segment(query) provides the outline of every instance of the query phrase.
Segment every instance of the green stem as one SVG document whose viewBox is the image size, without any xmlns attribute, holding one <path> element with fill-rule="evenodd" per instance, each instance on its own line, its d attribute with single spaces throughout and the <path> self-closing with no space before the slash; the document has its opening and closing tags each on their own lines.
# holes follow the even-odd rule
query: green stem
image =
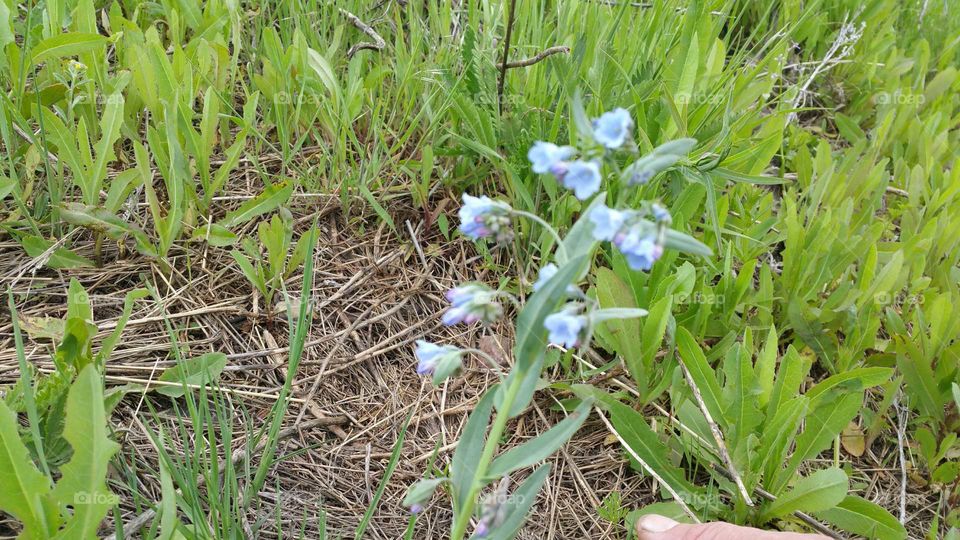
<svg viewBox="0 0 960 540">
<path fill-rule="evenodd" d="M 524 377 L 518 375 L 507 389 L 501 406 L 497 414 L 486 442 L 473 478 L 471 487 L 464 504 L 458 515 L 451 537 L 452 540 L 459 540 L 463 538 L 475 507 L 478 495 L 484 484 L 483 479 L 492 460 L 503 432 L 509 419 L 509 412 L 522 384 Z"/>
<path fill-rule="evenodd" d="M 557 250 L 559 254 L 563 256 L 564 260 L 568 259 L 566 250 L 562 239 L 556 229 L 547 222 L 538 216 L 532 213 L 520 210 L 512 209 L 510 212 L 519 217 L 525 217 L 537 223 L 546 229 L 557 242 Z"/>
</svg>

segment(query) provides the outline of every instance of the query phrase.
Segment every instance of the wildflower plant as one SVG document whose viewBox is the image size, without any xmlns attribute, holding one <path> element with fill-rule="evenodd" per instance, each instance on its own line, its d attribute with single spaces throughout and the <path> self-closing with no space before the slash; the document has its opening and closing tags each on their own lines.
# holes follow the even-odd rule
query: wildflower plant
<svg viewBox="0 0 960 540">
<path fill-rule="evenodd" d="M 501 372 L 498 364 L 481 351 L 420 341 L 416 343 L 417 371 L 438 385 L 461 370 L 464 355 L 477 355 L 497 371 L 500 381 L 486 391 L 467 421 L 446 476 L 421 480 L 410 488 L 403 503 L 414 513 L 423 512 L 436 489 L 444 486 L 451 496 L 454 518 L 450 538 L 459 540 L 470 532 L 473 538 L 507 539 L 515 537 L 549 472 L 549 464 L 541 465 L 509 494 L 510 473 L 537 465 L 562 446 L 584 423 L 594 402 L 585 398 L 568 417 L 533 440 L 498 454 L 509 420 L 521 414 L 531 402 L 539 381 L 548 347 L 568 349 L 589 347 L 593 330 L 605 320 L 644 317 L 646 310 L 635 308 L 601 309 L 597 301 L 581 290 L 600 242 L 608 242 L 624 254 L 632 270 L 649 271 L 667 248 L 698 255 L 709 255 L 711 250 L 692 237 L 670 229 L 670 213 L 657 203 L 643 203 L 637 208 L 608 208 L 601 187 L 605 173 L 627 177 L 627 185 L 646 182 L 656 173 L 677 162 L 696 142 L 689 139 L 669 143 L 621 168 L 617 162 L 625 149 L 637 153 L 632 137 L 633 121 L 626 109 L 611 110 L 589 123 L 578 100 L 574 100 L 574 121 L 584 143 L 582 148 L 537 141 L 527 153 L 534 173 L 552 175 L 581 201 L 590 199 L 580 217 L 563 236 L 539 216 L 512 208 L 506 202 L 465 194 L 459 214 L 461 232 L 471 239 L 503 243 L 513 239 L 513 219 L 529 219 L 546 228 L 556 241 L 552 259 L 541 267 L 531 295 L 516 313 L 514 361 L 508 373 Z M 510 294 L 471 282 L 449 290 L 446 296 L 451 305 L 442 317 L 445 324 L 490 324 L 504 315 L 501 299 L 517 302 Z"/>
</svg>

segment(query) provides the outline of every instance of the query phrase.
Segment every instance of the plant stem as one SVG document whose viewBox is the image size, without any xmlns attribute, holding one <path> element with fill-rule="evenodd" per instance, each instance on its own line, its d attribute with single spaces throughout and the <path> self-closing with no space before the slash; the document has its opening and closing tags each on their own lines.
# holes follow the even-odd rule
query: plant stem
<svg viewBox="0 0 960 540">
<path fill-rule="evenodd" d="M 512 36 L 512 30 L 515 18 L 515 14 L 516 0 L 510 0 L 507 23 L 502 60 L 500 67 L 500 75 L 497 90 L 499 114 L 503 116 L 504 107 L 503 98 L 509 53 Z"/>
<path fill-rule="evenodd" d="M 547 222 L 535 214 L 520 210 L 512 209 L 511 213 L 519 217 L 525 217 L 537 223 L 546 229 L 557 242 L 557 252 L 567 261 L 567 253 L 562 239 L 556 229 Z"/>
<path fill-rule="evenodd" d="M 502 434 L 510 417 L 509 412 L 525 377 L 517 375 L 511 385 L 507 388 L 503 402 L 497 414 L 486 442 L 473 478 L 471 487 L 463 507 L 459 513 L 450 540 L 461 540 L 464 535 L 475 506 L 477 497 L 483 486 L 483 479 L 492 460 Z"/>
</svg>

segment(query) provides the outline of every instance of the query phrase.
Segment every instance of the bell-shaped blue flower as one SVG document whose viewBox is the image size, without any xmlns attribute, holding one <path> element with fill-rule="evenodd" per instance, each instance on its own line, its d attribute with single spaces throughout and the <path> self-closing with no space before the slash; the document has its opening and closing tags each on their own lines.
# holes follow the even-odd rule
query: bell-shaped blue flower
<svg viewBox="0 0 960 540">
<path fill-rule="evenodd" d="M 625 256 L 631 269 L 636 270 L 648 271 L 663 254 L 663 247 L 658 243 L 655 235 L 644 231 L 641 227 L 633 227 L 624 235 L 620 235 L 615 240 L 615 244 Z"/>
<path fill-rule="evenodd" d="M 417 374 L 424 375 L 432 374 L 440 358 L 451 352 L 451 347 L 447 346 L 442 346 L 423 340 L 417 340 L 416 343 L 415 355 L 418 361 L 417 370 Z"/>
<path fill-rule="evenodd" d="M 599 164 L 594 161 L 584 161 L 578 160 L 567 164 L 567 171 L 560 179 L 561 183 L 566 187 L 573 190 L 576 197 L 581 200 L 587 199 L 599 190 L 601 182 L 601 177 Z"/>
<path fill-rule="evenodd" d="M 669 223 L 672 219 L 669 211 L 665 208 L 659 204 L 655 203 L 651 205 L 651 211 L 652 215 L 657 222 L 664 222 Z"/>
<path fill-rule="evenodd" d="M 475 197 L 465 193 L 463 197 L 463 204 L 458 212 L 461 222 L 460 229 L 463 234 L 474 240 L 490 236 L 496 236 L 499 241 L 510 233 L 510 208 L 506 203 L 492 200 L 488 196 Z"/>
<path fill-rule="evenodd" d="M 553 263 L 549 263 L 541 267 L 538 273 L 538 277 L 536 281 L 533 285 L 533 290 L 537 291 L 545 285 L 559 270 L 557 266 Z"/>
<path fill-rule="evenodd" d="M 608 149 L 615 149 L 621 147 L 630 136 L 633 125 L 633 121 L 628 111 L 622 108 L 617 108 L 602 115 L 593 122 L 593 136 L 596 141 Z"/>
<path fill-rule="evenodd" d="M 591 211 L 589 217 L 594 226 L 592 230 L 593 237 L 599 241 L 612 241 L 623 226 L 626 218 L 624 212 L 609 208 L 601 203 Z"/>
<path fill-rule="evenodd" d="M 569 348 L 575 347 L 579 344 L 582 333 L 587 324 L 587 318 L 579 313 L 579 309 L 568 307 L 560 311 L 546 317 L 544 321 L 544 326 L 548 331 L 548 341 L 553 344 Z"/>
<path fill-rule="evenodd" d="M 540 141 L 536 141 L 528 152 L 528 158 L 532 165 L 532 170 L 539 174 L 551 173 L 557 174 L 560 170 L 561 164 L 575 154 L 576 150 L 572 147 L 568 146 L 559 146 L 552 143 Z"/>
</svg>

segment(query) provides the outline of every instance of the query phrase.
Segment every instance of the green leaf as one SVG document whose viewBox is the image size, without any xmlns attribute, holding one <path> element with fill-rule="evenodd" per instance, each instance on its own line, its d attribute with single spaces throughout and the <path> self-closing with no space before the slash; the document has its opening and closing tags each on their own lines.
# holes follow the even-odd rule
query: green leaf
<svg viewBox="0 0 960 540">
<path fill-rule="evenodd" d="M 505 452 L 493 461 L 488 471 L 488 475 L 495 478 L 504 476 L 516 470 L 530 466 L 549 457 L 572 437 L 582 425 L 589 415 L 590 408 L 593 404 L 593 400 L 588 399 L 581 402 L 579 406 L 563 420 L 545 432 L 521 445 L 516 446 Z"/>
<path fill-rule="evenodd" d="M 696 493 L 697 489 L 687 481 L 682 470 L 674 465 L 667 453 L 668 448 L 649 426 L 643 415 L 628 406 L 613 400 L 603 400 L 611 416 L 611 422 L 626 444 L 675 491 L 682 497 Z"/>
<path fill-rule="evenodd" d="M 68 321 L 75 318 L 87 322 L 93 322 L 93 316 L 88 294 L 76 278 L 71 278 L 69 283 L 67 300 L 68 306 L 66 320 Z"/>
<path fill-rule="evenodd" d="M 119 448 L 119 444 L 110 439 L 105 412 L 102 381 L 99 373 L 93 365 L 88 365 L 77 377 L 68 394 L 63 435 L 73 448 L 73 454 L 69 462 L 61 468 L 62 476 L 55 486 L 51 496 L 62 508 L 73 506 L 73 514 L 54 538 L 64 539 L 95 538 L 100 523 L 117 500 L 117 496 L 110 492 L 105 483 L 110 460 Z"/>
<path fill-rule="evenodd" d="M 448 480 L 445 478 L 435 478 L 431 479 L 423 479 L 418 481 L 409 488 L 402 502 L 403 506 L 408 507 L 428 501 L 432 496 L 437 487 Z"/>
<path fill-rule="evenodd" d="M 453 490 L 454 512 L 458 512 L 465 504 L 470 491 L 478 463 L 482 454 L 485 438 L 493 407 L 493 403 L 497 390 L 496 385 L 487 391 L 469 416 L 465 427 L 461 435 L 451 463 L 451 481 Z"/>
<path fill-rule="evenodd" d="M 761 456 L 759 470 L 763 471 L 764 479 L 773 479 L 784 462 L 785 458 L 802 420 L 807 413 L 809 401 L 805 396 L 796 396 L 780 406 L 772 418 L 768 417 L 761 436 L 761 443 L 759 449 Z"/>
<path fill-rule="evenodd" d="M 93 205 L 98 203 L 103 180 L 106 176 L 108 162 L 114 159 L 113 145 L 120 136 L 120 129 L 123 122 L 124 100 L 122 92 L 115 92 L 107 97 L 107 103 L 102 113 L 100 121 L 101 137 L 95 147 L 96 158 L 92 169 L 83 183 L 85 203 Z"/>
<path fill-rule="evenodd" d="M 54 269 L 69 269 L 95 266 L 93 261 L 81 256 L 66 248 L 61 247 L 54 250 L 50 253 L 45 266 Z M 20 239 L 21 245 L 28 256 L 35 258 L 43 256 L 46 251 L 53 247 L 54 243 L 39 236 L 27 235 Z"/>
<path fill-rule="evenodd" d="M 815 406 L 819 397 L 826 395 L 829 391 L 842 385 L 850 385 L 854 389 L 866 389 L 880 385 L 890 380 L 894 373 L 893 369 L 881 367 L 868 367 L 854 369 L 828 377 L 814 386 L 805 394 Z"/>
<path fill-rule="evenodd" d="M 838 468 L 821 469 L 810 476 L 803 478 L 796 482 L 793 489 L 781 495 L 774 501 L 767 506 L 762 515 L 762 519 L 767 520 L 783 517 L 796 511 L 813 512 L 819 512 L 832 508 L 841 502 L 847 494 L 849 483 L 846 473 Z"/>
<path fill-rule="evenodd" d="M 859 412 L 862 404 L 863 392 L 859 391 L 842 395 L 834 400 L 823 401 L 820 405 L 811 412 L 805 420 L 805 429 L 797 438 L 794 452 L 790 459 L 786 468 L 777 475 L 776 481 L 770 489 L 776 495 L 780 493 L 787 484 L 803 462 L 814 457 L 829 446 L 834 439 Z"/>
<path fill-rule="evenodd" d="M 99 49 L 110 40 L 95 33 L 71 32 L 52 36 L 41 41 L 31 50 L 31 64 L 35 65 L 48 60 L 68 56 L 74 56 Z"/>
<path fill-rule="evenodd" d="M 535 501 L 538 493 L 546 480 L 551 468 L 550 464 L 545 464 L 531 474 L 504 503 L 506 514 L 504 519 L 488 536 L 489 540 L 511 540 L 516 536 L 526 519 L 527 514 Z"/>
<path fill-rule="evenodd" d="M 287 180 L 276 184 L 269 185 L 261 194 L 243 204 L 238 208 L 228 213 L 219 223 L 222 227 L 230 227 L 248 222 L 255 217 L 274 210 L 287 202 L 293 191 L 293 184 Z"/>
<path fill-rule="evenodd" d="M 725 417 L 721 399 L 721 390 L 713 369 L 708 363 L 702 350 L 691 333 L 685 327 L 678 327 L 676 336 L 678 352 L 691 377 L 698 388 L 705 405 L 713 419 L 719 423 L 725 424 L 724 419 Z"/>
<path fill-rule="evenodd" d="M 192 359 L 187 359 L 165 370 L 158 379 L 159 381 L 180 383 L 184 385 L 199 386 L 206 385 L 218 380 L 227 363 L 227 358 L 224 353 L 216 352 L 211 352 Z M 171 397 L 179 397 L 184 395 L 186 387 L 174 385 L 164 385 L 155 388 L 155 392 Z"/>
<path fill-rule="evenodd" d="M 23 524 L 22 538 L 46 538 L 50 536 L 47 514 L 42 502 L 51 489 L 49 481 L 36 467 L 30 458 L 29 451 L 20 439 L 19 428 L 15 413 L 9 409 L 4 400 L 0 399 L 0 483 L 3 487 L 0 491 L 0 510 L 11 515 Z"/>
<path fill-rule="evenodd" d="M 881 540 L 895 540 L 907 538 L 907 533 L 903 525 L 883 507 L 855 495 L 848 495 L 836 507 L 815 513 L 817 517 L 839 528 L 863 537 Z"/>
<path fill-rule="evenodd" d="M 665 233 L 664 244 L 665 248 L 674 250 L 689 254 L 709 257 L 713 255 L 712 250 L 700 241 L 685 233 L 671 229 L 667 229 Z"/>
</svg>

